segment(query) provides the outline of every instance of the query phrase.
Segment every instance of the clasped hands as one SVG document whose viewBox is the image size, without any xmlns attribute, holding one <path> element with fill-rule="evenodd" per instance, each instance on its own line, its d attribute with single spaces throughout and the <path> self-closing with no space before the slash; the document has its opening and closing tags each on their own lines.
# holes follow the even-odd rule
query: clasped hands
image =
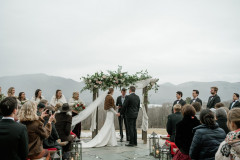
<svg viewBox="0 0 240 160">
<path fill-rule="evenodd" d="M 119 113 L 116 114 L 118 117 L 122 115 Z"/>
</svg>

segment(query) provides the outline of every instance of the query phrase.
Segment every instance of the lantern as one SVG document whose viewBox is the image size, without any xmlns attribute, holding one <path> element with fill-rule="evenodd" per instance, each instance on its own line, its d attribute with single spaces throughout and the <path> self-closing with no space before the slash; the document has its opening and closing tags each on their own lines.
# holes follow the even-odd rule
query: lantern
<svg viewBox="0 0 240 160">
<path fill-rule="evenodd" d="M 71 160 L 82 160 L 82 144 L 80 140 L 72 142 L 71 153 Z"/>
<path fill-rule="evenodd" d="M 161 147 L 160 152 L 159 160 L 171 160 L 171 154 L 170 145 L 168 146 L 165 144 Z"/>
<path fill-rule="evenodd" d="M 156 144 L 159 144 L 159 138 L 155 132 L 154 132 L 150 135 L 149 140 L 149 149 L 150 155 L 154 155 Z"/>
<path fill-rule="evenodd" d="M 160 158 L 160 154 L 161 148 L 159 143 L 157 143 L 154 148 L 154 157 L 156 158 Z"/>
</svg>

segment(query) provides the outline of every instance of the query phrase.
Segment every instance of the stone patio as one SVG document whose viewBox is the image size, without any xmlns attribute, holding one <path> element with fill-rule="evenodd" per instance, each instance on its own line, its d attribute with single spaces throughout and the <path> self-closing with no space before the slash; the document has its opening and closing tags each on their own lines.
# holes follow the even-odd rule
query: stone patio
<svg viewBox="0 0 240 160">
<path fill-rule="evenodd" d="M 83 149 L 83 160 L 129 160 L 133 159 L 142 160 L 156 160 L 153 156 L 149 156 L 149 144 L 143 144 L 143 141 L 140 139 L 138 139 L 138 146 L 136 147 L 127 147 L 125 146 L 126 142 L 118 142 L 118 146 L 114 147 L 107 147 L 97 148 Z M 160 141 L 160 143 L 164 143 L 164 141 Z M 83 140 L 86 141 L 86 139 Z"/>
</svg>

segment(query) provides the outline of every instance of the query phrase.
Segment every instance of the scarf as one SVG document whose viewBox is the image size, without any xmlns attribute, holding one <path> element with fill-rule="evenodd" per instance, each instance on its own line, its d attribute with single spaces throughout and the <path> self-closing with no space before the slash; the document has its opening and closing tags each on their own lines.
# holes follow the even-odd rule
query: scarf
<svg viewBox="0 0 240 160">
<path fill-rule="evenodd" d="M 237 157 L 240 158 L 240 129 L 233 131 L 227 134 L 225 141 L 226 143 L 222 146 L 221 151 L 222 155 L 226 157 L 230 157 L 230 159 L 234 159 L 233 160 L 237 158 Z"/>
</svg>

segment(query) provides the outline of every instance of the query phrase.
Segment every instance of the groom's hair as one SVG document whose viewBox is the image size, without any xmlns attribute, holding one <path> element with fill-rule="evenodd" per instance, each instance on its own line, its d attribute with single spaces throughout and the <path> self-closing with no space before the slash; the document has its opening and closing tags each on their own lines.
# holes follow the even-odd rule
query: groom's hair
<svg viewBox="0 0 240 160">
<path fill-rule="evenodd" d="M 130 86 L 130 88 L 131 92 L 135 92 L 136 88 L 134 86 Z"/>
</svg>

